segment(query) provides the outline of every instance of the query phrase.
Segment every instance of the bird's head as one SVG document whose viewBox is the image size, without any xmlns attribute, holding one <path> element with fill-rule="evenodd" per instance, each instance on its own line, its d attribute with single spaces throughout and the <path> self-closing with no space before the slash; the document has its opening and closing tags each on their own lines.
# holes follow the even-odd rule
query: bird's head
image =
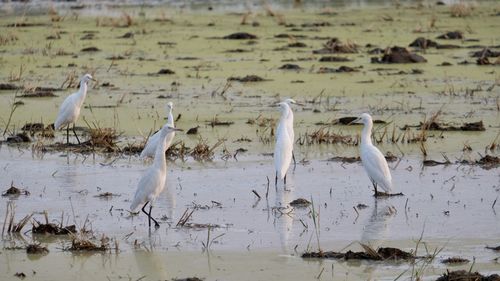
<svg viewBox="0 0 500 281">
<path fill-rule="evenodd" d="M 294 99 L 288 98 L 283 101 L 289 105 L 294 104 L 300 105 L 304 105 L 303 104 L 296 102 Z"/>
<path fill-rule="evenodd" d="M 359 117 L 351 122 L 349 123 L 361 123 L 365 125 L 366 125 L 372 122 L 372 118 L 370 114 L 366 113 L 362 113 Z"/>
<path fill-rule="evenodd" d="M 183 131 L 183 130 L 178 128 L 172 127 L 168 125 L 164 125 L 162 128 L 162 131 L 166 134 L 167 134 L 174 131 Z"/>
<path fill-rule="evenodd" d="M 81 79 L 82 82 L 86 83 L 90 80 L 95 81 L 93 77 L 89 74 L 85 74 Z"/>
<path fill-rule="evenodd" d="M 173 103 L 172 102 L 168 102 L 166 105 L 167 111 L 169 111 L 173 109 Z"/>
<path fill-rule="evenodd" d="M 277 108 L 278 106 L 281 113 L 282 111 L 282 113 L 287 111 L 289 108 L 289 106 L 287 102 L 280 102 L 276 104 Z"/>
</svg>

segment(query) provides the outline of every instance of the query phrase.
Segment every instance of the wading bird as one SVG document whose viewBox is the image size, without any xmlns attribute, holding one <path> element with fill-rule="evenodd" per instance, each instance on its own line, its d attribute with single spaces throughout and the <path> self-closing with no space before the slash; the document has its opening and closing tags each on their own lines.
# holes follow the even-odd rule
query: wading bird
<svg viewBox="0 0 500 281">
<path fill-rule="evenodd" d="M 274 154 L 274 161 L 276 174 L 275 179 L 275 185 L 277 185 L 278 178 L 284 180 L 284 184 L 286 184 L 286 174 L 289 167 L 292 159 L 293 147 L 293 143 L 290 138 L 290 135 L 288 131 L 287 127 L 288 118 L 291 113 L 291 110 L 287 102 L 281 102 L 277 104 L 280 107 L 281 115 L 279 123 L 277 127 L 276 140 Z"/>
<path fill-rule="evenodd" d="M 142 210 L 148 217 L 148 224 L 151 228 L 151 220 L 153 220 L 156 228 L 160 227 L 158 223 L 151 215 L 153 204 L 156 199 L 163 190 L 165 185 L 167 169 L 165 153 L 166 149 L 166 141 L 169 137 L 172 134 L 176 131 L 180 131 L 180 130 L 165 124 L 159 132 L 159 141 L 156 150 L 153 164 L 148 168 L 139 181 L 136 192 L 131 204 L 130 209 L 134 212 L 139 206 L 143 205 Z M 149 214 L 145 209 L 149 202 Z"/>
<path fill-rule="evenodd" d="M 351 123 L 360 122 L 364 124 L 361 137 L 361 158 L 363 166 L 367 174 L 373 185 L 376 197 L 380 195 L 391 195 L 390 192 L 392 188 L 392 179 L 386 159 L 379 149 L 372 144 L 371 135 L 373 124 L 372 117 L 367 113 L 360 114 L 362 115 Z M 377 189 L 378 185 L 387 193 L 379 193 Z"/>
<path fill-rule="evenodd" d="M 152 158 L 155 156 L 155 152 L 159 142 L 160 136 L 160 130 L 159 130 L 149 138 L 149 139 L 145 146 L 140 155 L 141 158 Z M 166 106 L 167 112 L 167 121 L 166 125 L 171 126 L 169 127 L 174 127 L 174 121 L 172 112 L 173 108 L 173 104 L 172 102 L 168 102 Z M 175 132 L 173 132 L 167 136 L 166 145 L 165 151 L 166 149 L 167 151 L 170 146 L 175 135 Z"/>
<path fill-rule="evenodd" d="M 90 74 L 85 74 L 82 78 L 80 82 L 80 86 L 79 91 L 68 96 L 63 102 L 60 107 L 58 115 L 54 124 L 54 129 L 58 130 L 66 126 L 67 134 L 67 144 L 69 144 L 69 128 L 70 124 L 73 124 L 73 133 L 80 145 L 80 141 L 75 131 L 75 124 L 80 114 L 81 106 L 82 106 L 86 96 L 88 87 L 87 82 L 90 80 L 94 80 Z"/>
<path fill-rule="evenodd" d="M 292 146 L 292 157 L 294 165 L 294 170 L 296 166 L 296 160 L 294 155 L 293 148 L 295 142 L 294 137 L 294 115 L 292 109 L 291 111 L 291 106 L 292 104 L 296 104 L 301 105 L 294 100 L 290 98 L 289 98 L 284 101 L 284 102 L 288 104 L 290 108 L 290 112 L 287 119 L 286 124 L 288 132 L 289 135 L 291 140 Z"/>
</svg>

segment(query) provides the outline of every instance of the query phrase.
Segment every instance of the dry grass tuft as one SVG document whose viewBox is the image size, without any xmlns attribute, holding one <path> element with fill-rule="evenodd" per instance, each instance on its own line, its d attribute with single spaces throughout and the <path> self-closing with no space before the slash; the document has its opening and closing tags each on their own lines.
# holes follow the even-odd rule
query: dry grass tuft
<svg viewBox="0 0 500 281">
<path fill-rule="evenodd" d="M 472 4 L 462 2 L 460 3 L 454 4 L 451 6 L 450 7 L 450 13 L 452 17 L 466 17 L 471 16 L 472 13 L 474 8 Z"/>
</svg>

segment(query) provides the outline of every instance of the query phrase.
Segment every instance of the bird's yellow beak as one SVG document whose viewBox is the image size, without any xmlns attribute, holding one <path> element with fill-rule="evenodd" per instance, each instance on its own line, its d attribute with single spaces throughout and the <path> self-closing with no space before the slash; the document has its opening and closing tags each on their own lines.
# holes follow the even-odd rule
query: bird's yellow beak
<svg viewBox="0 0 500 281">
<path fill-rule="evenodd" d="M 359 117 L 355 119 L 347 124 L 348 125 L 357 124 L 360 120 L 361 122 L 361 117 L 360 119 Z"/>
</svg>

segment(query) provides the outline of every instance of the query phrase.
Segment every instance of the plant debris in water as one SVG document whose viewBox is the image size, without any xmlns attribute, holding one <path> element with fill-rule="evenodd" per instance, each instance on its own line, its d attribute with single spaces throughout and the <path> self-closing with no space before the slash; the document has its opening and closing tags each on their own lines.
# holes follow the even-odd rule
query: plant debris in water
<svg viewBox="0 0 500 281">
<path fill-rule="evenodd" d="M 357 260 L 372 260 L 376 261 L 391 260 L 401 260 L 410 261 L 416 258 L 413 254 L 401 250 L 396 248 L 386 247 L 381 247 L 376 251 L 372 249 L 367 246 L 364 246 L 370 249 L 364 252 L 353 252 L 349 250 L 348 252 L 342 253 L 332 251 L 322 252 L 307 252 L 302 254 L 302 258 L 309 258 L 332 259 Z"/>
<path fill-rule="evenodd" d="M 26 250 L 27 254 L 34 254 L 45 255 L 49 253 L 49 250 L 45 247 L 44 247 L 39 244 L 31 244 L 27 246 Z"/>
<path fill-rule="evenodd" d="M 228 81 L 236 81 L 244 83 L 249 82 L 258 82 L 267 81 L 266 79 L 259 77 L 261 76 L 253 75 L 246 75 L 248 76 L 240 77 L 232 77 L 228 78 Z"/>
<path fill-rule="evenodd" d="M 374 57 L 371 60 L 372 63 L 423 63 L 428 61 L 425 58 L 419 55 L 410 52 L 410 51 L 403 47 L 395 46 L 387 50 L 386 50 L 382 58 Z"/>
<path fill-rule="evenodd" d="M 236 32 L 223 37 L 223 39 L 236 40 L 244 40 L 253 39 L 257 39 L 257 36 L 246 32 Z"/>
<path fill-rule="evenodd" d="M 438 278 L 437 277 L 436 281 L 500 281 L 500 277 L 498 274 L 494 274 L 487 276 L 481 274 L 477 272 L 472 272 L 464 270 L 459 270 L 455 271 L 448 271 Z"/>
<path fill-rule="evenodd" d="M 443 260 L 441 262 L 445 264 L 461 264 L 468 263 L 469 261 L 469 260 L 464 258 L 458 257 L 451 257 Z"/>
<path fill-rule="evenodd" d="M 310 205 L 312 203 L 306 199 L 302 198 L 298 198 L 289 203 L 291 206 L 296 207 L 306 207 Z"/>
<path fill-rule="evenodd" d="M 101 239 L 101 244 L 102 245 L 98 246 L 89 240 L 85 239 L 82 239 L 76 238 L 72 240 L 72 244 L 71 247 L 66 250 L 68 250 L 73 252 L 78 251 L 96 251 L 100 252 L 101 251 L 105 251 L 109 249 L 109 247 L 107 243 L 105 238 Z"/>
<path fill-rule="evenodd" d="M 14 186 L 12 181 L 11 185 L 12 186 L 3 193 L 2 192 L 2 196 L 13 196 L 26 195 L 30 195 L 30 193 L 29 191 L 20 189 Z"/>
<path fill-rule="evenodd" d="M 34 223 L 32 228 L 32 232 L 36 234 L 45 234 L 60 235 L 64 235 L 73 234 L 77 233 L 75 225 L 71 225 L 64 227 L 51 223 L 42 224 L 35 221 L 37 223 Z"/>
<path fill-rule="evenodd" d="M 322 49 L 316 50 L 313 51 L 314 54 L 327 54 L 346 53 L 357 53 L 358 51 L 358 46 L 355 44 L 351 42 L 344 43 L 339 40 L 338 38 L 334 37 L 329 40 L 324 44 Z"/>
</svg>

